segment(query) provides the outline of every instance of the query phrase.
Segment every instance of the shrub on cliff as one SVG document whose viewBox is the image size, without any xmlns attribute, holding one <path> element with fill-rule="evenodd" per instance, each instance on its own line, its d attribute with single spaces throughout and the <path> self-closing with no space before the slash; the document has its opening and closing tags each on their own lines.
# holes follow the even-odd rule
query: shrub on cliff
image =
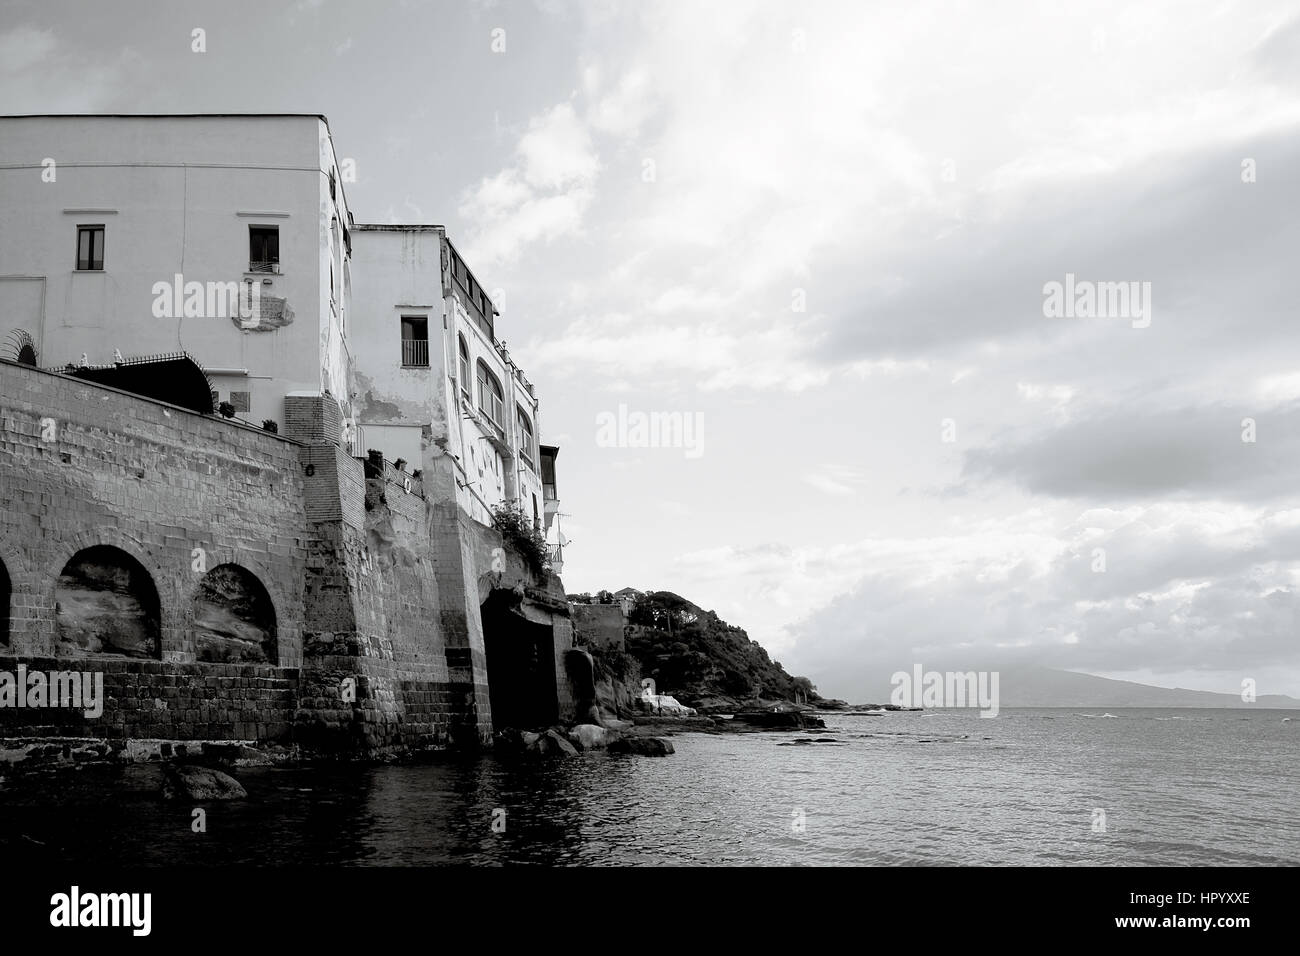
<svg viewBox="0 0 1300 956">
<path fill-rule="evenodd" d="M 797 691 L 802 699 L 816 700 L 815 690 L 809 681 L 791 676 L 740 628 L 728 624 L 711 611 L 706 611 L 672 591 L 649 592 L 638 598 L 630 614 L 626 650 L 639 660 L 643 674 L 654 678 L 661 693 L 673 693 L 682 703 L 693 704 L 701 699 L 719 697 L 748 698 L 755 696 L 794 701 Z"/>
<path fill-rule="evenodd" d="M 500 531 L 505 542 L 523 555 L 533 571 L 538 574 L 542 574 L 549 569 L 549 552 L 544 533 L 539 529 L 535 528 L 532 522 L 517 505 L 511 502 L 504 502 L 492 508 L 493 527 Z"/>
</svg>

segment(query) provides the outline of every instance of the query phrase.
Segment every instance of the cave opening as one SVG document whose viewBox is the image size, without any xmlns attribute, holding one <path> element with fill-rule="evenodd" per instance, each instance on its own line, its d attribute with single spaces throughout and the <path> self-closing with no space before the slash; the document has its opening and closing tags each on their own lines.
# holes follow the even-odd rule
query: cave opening
<svg viewBox="0 0 1300 956">
<path fill-rule="evenodd" d="M 499 731 L 508 727 L 521 729 L 550 726 L 558 721 L 558 705 L 552 629 L 549 625 L 528 621 L 518 612 L 516 599 L 507 591 L 493 591 L 481 607 L 490 699 L 494 731 Z"/>
</svg>

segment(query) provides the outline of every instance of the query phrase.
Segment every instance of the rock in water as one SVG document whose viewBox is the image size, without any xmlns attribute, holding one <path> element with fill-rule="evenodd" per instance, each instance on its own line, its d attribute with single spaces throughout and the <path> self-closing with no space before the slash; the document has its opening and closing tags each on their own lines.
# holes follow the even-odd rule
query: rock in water
<svg viewBox="0 0 1300 956">
<path fill-rule="evenodd" d="M 609 745 L 610 753 L 629 754 L 635 754 L 647 756 L 665 756 L 675 752 L 673 745 L 669 740 L 657 737 L 623 737 Z"/>
<path fill-rule="evenodd" d="M 580 724 L 573 727 L 568 734 L 568 739 L 580 750 L 588 751 L 607 747 L 616 736 L 601 726 L 590 724 Z"/>
<path fill-rule="evenodd" d="M 548 730 L 527 745 L 527 752 L 543 756 L 576 756 L 578 752 L 574 746 L 560 734 L 554 730 Z"/>
<path fill-rule="evenodd" d="M 201 801 L 242 799 L 247 797 L 247 791 L 236 779 L 221 771 L 194 765 L 168 766 L 163 786 L 164 799 L 179 799 Z"/>
</svg>

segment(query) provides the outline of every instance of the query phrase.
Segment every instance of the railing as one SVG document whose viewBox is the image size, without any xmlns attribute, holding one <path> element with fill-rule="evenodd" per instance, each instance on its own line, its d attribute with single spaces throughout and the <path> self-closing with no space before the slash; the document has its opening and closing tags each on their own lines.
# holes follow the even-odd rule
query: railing
<svg viewBox="0 0 1300 956">
<path fill-rule="evenodd" d="M 427 339 L 402 339 L 402 365 L 408 367 L 429 367 L 429 343 Z"/>
<path fill-rule="evenodd" d="M 543 486 L 544 500 L 557 500 L 556 487 L 554 483 L 544 483 Z"/>
<path fill-rule="evenodd" d="M 279 265 L 278 261 L 263 261 L 255 260 L 250 262 L 249 273 L 258 273 L 279 274 Z"/>
</svg>

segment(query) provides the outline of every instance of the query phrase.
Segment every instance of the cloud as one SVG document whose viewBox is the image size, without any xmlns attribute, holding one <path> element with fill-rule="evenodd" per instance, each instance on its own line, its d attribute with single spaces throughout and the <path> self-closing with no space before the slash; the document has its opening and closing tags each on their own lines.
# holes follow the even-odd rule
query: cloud
<svg viewBox="0 0 1300 956">
<path fill-rule="evenodd" d="M 568 102 L 558 104 L 531 119 L 516 145 L 514 163 L 481 181 L 463 196 L 458 212 L 471 226 L 466 246 L 470 256 L 484 268 L 516 259 L 523 249 L 543 239 L 547 243 L 579 233 L 594 194 L 593 185 L 600 171 L 600 162 L 589 131 Z"/>
<path fill-rule="evenodd" d="M 1109 407 L 1095 415 L 1021 438 L 1010 437 L 966 451 L 962 480 L 1007 479 L 1036 494 L 1121 501 L 1187 498 L 1217 498 L 1255 503 L 1294 495 L 1295 474 L 1300 470 L 1300 402 L 1271 407 L 1221 404 L 1163 409 L 1144 407 Z"/>
<path fill-rule="evenodd" d="M 517 147 L 523 179 L 535 189 L 560 189 L 575 183 L 587 183 L 594 179 L 600 168 L 599 158 L 594 151 L 590 133 L 584 123 L 580 122 L 571 103 L 562 103 L 530 121 L 528 130 L 519 140 Z"/>
<path fill-rule="evenodd" d="M 120 50 L 109 60 L 101 50 L 85 52 L 68 49 L 53 30 L 24 26 L 17 26 L 0 33 L 0 98 L 9 113 L 66 113 L 89 112 L 105 109 L 121 91 L 128 74 L 139 73 L 142 67 L 139 58 L 128 48 Z"/>
<path fill-rule="evenodd" d="M 1235 685 L 1241 677 L 1269 674 L 1284 693 L 1300 675 L 1294 656 L 1300 538 L 1295 511 L 1159 505 L 1126 511 L 1084 512 L 1058 536 L 1025 528 L 1016 535 L 972 527 L 966 534 L 923 542 L 912 540 L 877 541 L 861 545 L 864 573 L 852 588 L 791 629 L 797 642 L 785 655 L 792 667 L 811 676 L 825 692 L 857 699 L 883 699 L 889 673 L 918 661 L 939 670 L 972 666 L 1003 667 L 1028 663 L 1094 672 L 1197 673 Z"/>
<path fill-rule="evenodd" d="M 36 65 L 41 64 L 55 52 L 57 44 L 53 31 L 21 26 L 0 34 L 0 71 L 6 74 L 19 74 Z"/>
<path fill-rule="evenodd" d="M 826 494 L 841 496 L 847 496 L 858 492 L 863 476 L 856 469 L 833 465 L 823 465 L 816 471 L 803 474 L 803 481 L 815 489 Z"/>
</svg>

